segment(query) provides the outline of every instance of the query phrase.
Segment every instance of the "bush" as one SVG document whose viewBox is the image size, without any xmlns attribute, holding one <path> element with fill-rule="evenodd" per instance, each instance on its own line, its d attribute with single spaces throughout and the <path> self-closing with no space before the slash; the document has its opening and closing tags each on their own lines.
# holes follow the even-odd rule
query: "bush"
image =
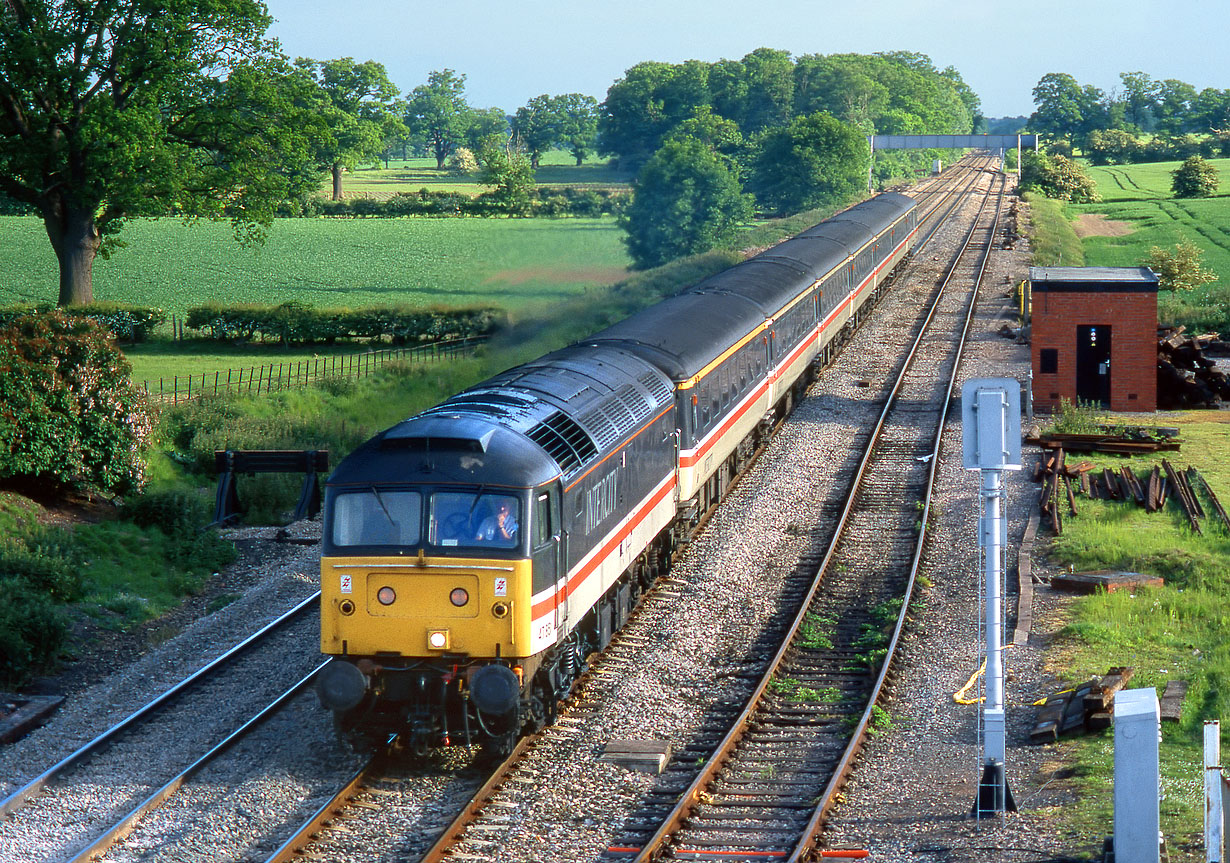
<svg viewBox="0 0 1230 863">
<path fill-rule="evenodd" d="M 212 504 L 196 491 L 181 489 L 172 489 L 140 495 L 125 503 L 122 512 L 124 518 L 139 526 L 156 528 L 168 536 L 190 536 L 199 532 L 213 521 Z"/>
<path fill-rule="evenodd" d="M 71 557 L 63 555 L 63 548 L 57 542 L 41 543 L 37 533 L 23 540 L 10 541 L 0 545 L 0 579 L 20 579 L 34 591 L 59 602 L 70 602 L 80 598 L 82 587 L 80 574 L 81 568 Z"/>
<path fill-rule="evenodd" d="M 1203 251 L 1191 240 L 1184 240 L 1176 244 L 1173 251 L 1153 246 L 1145 264 L 1157 274 L 1159 281 L 1159 290 L 1170 291 L 1191 291 L 1217 279 L 1217 274 L 1203 268 Z"/>
<path fill-rule="evenodd" d="M 209 339 L 222 340 L 276 339 L 281 344 L 332 343 L 339 339 L 386 340 L 396 344 L 487 336 L 507 323 L 505 314 L 496 308 L 436 309 L 381 307 L 355 310 L 343 309 L 316 309 L 301 302 L 289 302 L 276 306 L 208 304 L 189 309 L 186 316 L 186 328 L 207 331 Z"/>
<path fill-rule="evenodd" d="M 135 343 L 147 341 L 155 327 L 165 321 L 167 316 L 164 309 L 141 307 L 117 303 L 98 302 L 87 306 L 72 306 L 61 309 L 64 314 L 76 318 L 86 318 L 94 321 L 108 330 L 117 341 Z M 9 323 L 24 316 L 50 313 L 57 308 L 47 303 L 33 304 L 20 304 L 0 309 L 0 322 Z"/>
<path fill-rule="evenodd" d="M 130 367 L 104 329 L 93 321 L 56 312 L 19 317 L 0 329 L 0 436 L 0 477 L 46 482 L 81 491 L 124 492 L 141 486 L 144 470 L 140 451 L 151 431 L 151 416 L 142 393 L 130 382 Z"/>
<path fill-rule="evenodd" d="M 1026 152 L 1023 159 L 1020 186 L 1021 191 L 1038 191 L 1050 198 L 1077 203 L 1094 203 L 1102 200 L 1094 182 L 1079 164 L 1060 155 L 1053 155 L 1037 152 Z"/>
<path fill-rule="evenodd" d="M 21 578 L 0 578 L 0 594 L 6 598 L 0 605 L 0 687 L 13 688 L 28 682 L 36 670 L 54 659 L 63 647 L 68 633 L 66 613 Z"/>
<path fill-rule="evenodd" d="M 1217 169 L 1200 156 L 1193 155 L 1185 160 L 1179 168 L 1172 172 L 1172 190 L 1177 198 L 1211 197 L 1219 188 L 1219 179 Z"/>
</svg>

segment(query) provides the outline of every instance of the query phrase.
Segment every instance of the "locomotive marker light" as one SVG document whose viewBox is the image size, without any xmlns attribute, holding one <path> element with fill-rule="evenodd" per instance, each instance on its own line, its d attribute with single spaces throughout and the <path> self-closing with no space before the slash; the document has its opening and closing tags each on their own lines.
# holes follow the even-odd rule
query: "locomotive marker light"
<svg viewBox="0 0 1230 863">
<path fill-rule="evenodd" d="M 1020 382 L 1012 378 L 980 378 L 966 381 L 962 388 L 962 436 L 964 469 L 980 470 L 982 508 L 979 523 L 979 544 L 984 548 L 985 646 L 986 654 L 985 697 L 982 715 L 983 737 L 983 768 L 978 793 L 970 814 L 977 818 L 1017 809 L 1007 782 L 1004 764 L 1006 747 L 1005 732 L 1003 649 L 1003 571 L 1001 560 L 1006 542 L 1006 523 L 1002 513 L 1004 470 L 1021 470 Z"/>
</svg>

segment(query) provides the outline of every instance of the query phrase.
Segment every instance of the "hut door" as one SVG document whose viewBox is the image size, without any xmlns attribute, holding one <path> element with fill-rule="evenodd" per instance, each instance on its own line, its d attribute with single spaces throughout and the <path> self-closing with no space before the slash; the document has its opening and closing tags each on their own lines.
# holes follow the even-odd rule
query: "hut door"
<svg viewBox="0 0 1230 863">
<path fill-rule="evenodd" d="M 1100 405 L 1104 407 L 1109 406 L 1110 392 L 1111 327 L 1107 325 L 1083 325 L 1077 327 L 1076 376 L 1076 394 L 1078 399 Z"/>
</svg>

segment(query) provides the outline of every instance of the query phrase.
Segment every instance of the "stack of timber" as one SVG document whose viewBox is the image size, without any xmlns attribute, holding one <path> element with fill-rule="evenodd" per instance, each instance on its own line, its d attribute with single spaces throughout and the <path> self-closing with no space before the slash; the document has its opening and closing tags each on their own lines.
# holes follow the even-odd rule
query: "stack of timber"
<svg viewBox="0 0 1230 863">
<path fill-rule="evenodd" d="M 1109 728 L 1112 720 L 1114 695 L 1125 686 L 1134 673 L 1133 667 L 1112 667 L 1102 679 L 1095 678 L 1074 688 L 1048 696 L 1042 703 L 1030 734 L 1031 742 L 1038 743 L 1054 742 L 1060 735 L 1081 733 Z"/>
<path fill-rule="evenodd" d="M 1169 500 L 1173 500 L 1185 516 L 1194 533 L 1204 534 L 1199 520 L 1211 517 L 1230 533 L 1230 519 L 1214 491 L 1195 467 L 1188 466 L 1186 471 L 1179 471 L 1166 459 L 1146 473 L 1138 475 L 1125 465 L 1115 472 L 1109 468 L 1098 469 L 1090 461 L 1068 464 L 1064 449 L 1060 448 L 1042 454 L 1034 470 L 1033 481 L 1042 485 L 1039 501 L 1039 509 L 1042 519 L 1050 524 L 1056 534 L 1062 533 L 1064 508 L 1070 516 L 1078 515 L 1077 496 L 1103 500 L 1131 502 L 1151 513 L 1163 510 Z"/>
<path fill-rule="evenodd" d="M 1230 402 L 1230 381 L 1207 354 L 1213 351 L 1224 351 L 1225 343 L 1219 341 L 1216 334 L 1189 336 L 1184 334 L 1184 327 L 1159 329 L 1157 366 L 1158 404 L 1159 409 L 1200 408 L 1217 408 L 1224 402 Z"/>
</svg>

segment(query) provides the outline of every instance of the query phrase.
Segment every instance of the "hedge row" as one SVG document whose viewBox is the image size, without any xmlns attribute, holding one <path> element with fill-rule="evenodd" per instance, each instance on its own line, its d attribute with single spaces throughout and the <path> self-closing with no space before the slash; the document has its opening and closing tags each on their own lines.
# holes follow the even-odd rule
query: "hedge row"
<svg viewBox="0 0 1230 863">
<path fill-rule="evenodd" d="M 434 191 L 423 188 L 417 192 L 399 193 L 386 200 L 362 197 L 330 202 L 315 198 L 284 206 L 279 214 L 285 216 L 386 217 L 415 216 L 473 216 L 484 217 L 509 215 L 508 208 L 490 193 L 472 197 L 462 192 Z M 599 189 L 580 189 L 573 187 L 537 187 L 531 192 L 528 211 L 517 213 L 526 216 L 560 216 L 593 217 L 619 214 L 627 204 L 631 194 L 623 190 Z"/>
<path fill-rule="evenodd" d="M 118 341 L 133 343 L 146 341 L 155 327 L 167 319 L 166 311 L 156 308 L 147 308 L 107 302 L 97 302 L 87 306 L 61 308 L 61 312 L 70 317 L 89 319 L 106 328 Z M 51 312 L 57 308 L 49 303 L 36 304 L 22 304 L 0 308 L 0 326 L 6 325 L 19 318 L 34 315 L 43 315 Z"/>
<path fill-rule="evenodd" d="M 495 308 L 449 309 L 418 309 L 387 307 L 352 310 L 348 309 L 317 309 L 302 303 L 293 301 L 274 306 L 249 304 L 241 305 L 208 304 L 188 309 L 185 327 L 203 332 L 208 338 L 227 341 L 262 339 L 288 344 L 332 343 L 339 339 L 377 339 L 399 344 L 489 335 L 506 323 L 505 312 Z"/>
</svg>

